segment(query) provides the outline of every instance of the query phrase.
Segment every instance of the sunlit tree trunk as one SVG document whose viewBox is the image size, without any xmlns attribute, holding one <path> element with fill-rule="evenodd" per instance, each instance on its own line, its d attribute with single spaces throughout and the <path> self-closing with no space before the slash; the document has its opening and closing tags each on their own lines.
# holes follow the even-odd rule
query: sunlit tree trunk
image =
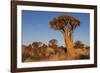
<svg viewBox="0 0 100 73">
<path fill-rule="evenodd" d="M 73 36 L 73 32 L 72 30 L 70 40 L 71 46 L 74 46 L 74 40 Z"/>
<path fill-rule="evenodd" d="M 75 57 L 75 52 L 73 46 L 73 35 L 70 36 L 72 37 L 69 37 L 67 27 L 66 28 L 65 26 L 63 35 L 64 37 L 65 43 L 67 51 L 67 59 L 70 60 L 74 59 Z"/>
</svg>

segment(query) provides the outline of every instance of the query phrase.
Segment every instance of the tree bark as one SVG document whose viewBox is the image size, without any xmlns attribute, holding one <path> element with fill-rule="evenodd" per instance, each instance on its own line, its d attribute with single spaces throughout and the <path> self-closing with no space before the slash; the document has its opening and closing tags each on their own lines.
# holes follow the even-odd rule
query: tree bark
<svg viewBox="0 0 100 73">
<path fill-rule="evenodd" d="M 69 35 L 68 36 L 68 31 L 66 26 L 64 29 L 63 37 L 64 36 L 65 43 L 67 51 L 67 59 L 70 60 L 74 59 L 75 57 L 75 52 L 73 46 L 73 35 L 71 35 L 71 39 Z"/>
<path fill-rule="evenodd" d="M 71 33 L 71 37 L 70 42 L 73 47 L 74 47 L 74 43 L 73 39 L 74 41 L 73 34 L 73 30 Z"/>
</svg>

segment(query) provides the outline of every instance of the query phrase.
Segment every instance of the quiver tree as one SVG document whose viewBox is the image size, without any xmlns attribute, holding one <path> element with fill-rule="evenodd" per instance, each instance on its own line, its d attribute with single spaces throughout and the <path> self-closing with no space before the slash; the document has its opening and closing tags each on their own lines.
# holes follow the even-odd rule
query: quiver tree
<svg viewBox="0 0 100 73">
<path fill-rule="evenodd" d="M 32 48 L 38 48 L 42 46 L 42 42 L 33 42 L 32 44 Z"/>
<path fill-rule="evenodd" d="M 71 16 L 64 15 L 62 16 L 57 17 L 59 18 L 54 18 L 50 23 L 51 28 L 55 29 L 53 30 L 58 30 L 62 32 L 60 33 L 62 33 L 64 37 L 65 43 L 67 50 L 67 59 L 73 59 L 74 57 L 74 53 L 75 55 L 74 50 L 73 45 L 74 47 L 73 42 L 73 33 L 76 27 L 80 25 L 80 21 L 77 19 Z"/>
<path fill-rule="evenodd" d="M 51 47 L 55 46 L 53 47 L 57 46 L 58 41 L 55 39 L 51 39 L 49 42 L 49 46 Z"/>
<path fill-rule="evenodd" d="M 74 47 L 77 48 L 84 48 L 85 45 L 80 41 L 76 41 Z"/>
</svg>

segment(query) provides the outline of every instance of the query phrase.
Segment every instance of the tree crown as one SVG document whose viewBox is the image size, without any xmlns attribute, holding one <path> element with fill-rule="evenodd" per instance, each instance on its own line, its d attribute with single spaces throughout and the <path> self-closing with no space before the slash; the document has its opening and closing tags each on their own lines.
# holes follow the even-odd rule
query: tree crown
<svg viewBox="0 0 100 73">
<path fill-rule="evenodd" d="M 62 29 L 67 26 L 69 30 L 72 30 L 76 28 L 76 26 L 79 26 L 80 25 L 80 21 L 74 17 L 73 16 L 63 15 L 61 16 L 57 17 L 59 18 L 54 18 L 50 23 L 51 28 L 56 29 L 54 30 L 58 30 Z"/>
</svg>

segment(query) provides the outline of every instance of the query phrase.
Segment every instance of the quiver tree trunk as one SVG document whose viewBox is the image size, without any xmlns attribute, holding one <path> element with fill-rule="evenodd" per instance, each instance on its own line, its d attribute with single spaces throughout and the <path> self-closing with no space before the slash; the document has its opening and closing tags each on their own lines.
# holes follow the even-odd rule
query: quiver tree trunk
<svg viewBox="0 0 100 73">
<path fill-rule="evenodd" d="M 73 43 L 73 36 L 71 32 L 71 36 L 68 35 L 68 31 L 66 26 L 64 29 L 64 33 L 63 34 L 66 47 L 67 51 L 67 59 L 70 60 L 74 59 L 75 57 L 75 52 L 73 46 L 74 46 Z"/>
</svg>

